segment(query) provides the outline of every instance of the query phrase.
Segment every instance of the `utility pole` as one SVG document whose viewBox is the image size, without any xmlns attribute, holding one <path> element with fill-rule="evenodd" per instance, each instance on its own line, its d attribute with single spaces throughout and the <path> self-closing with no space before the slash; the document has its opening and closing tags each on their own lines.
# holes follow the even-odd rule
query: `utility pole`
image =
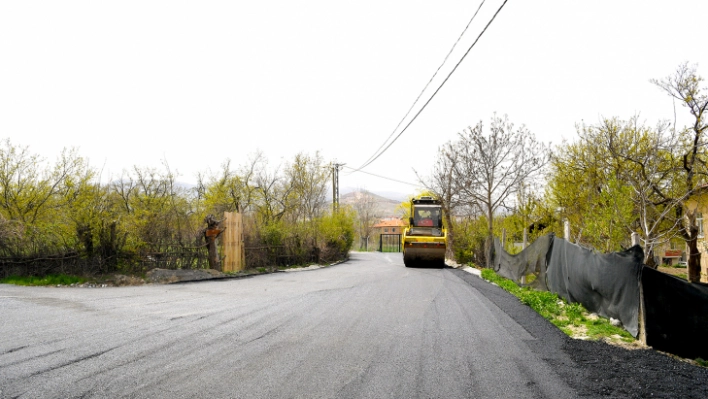
<svg viewBox="0 0 708 399">
<path fill-rule="evenodd" d="M 340 168 L 344 166 L 344 163 L 340 163 L 332 162 L 332 174 L 333 196 L 333 204 L 332 202 L 333 209 L 333 213 L 338 212 L 339 206 L 339 172 Z"/>
</svg>

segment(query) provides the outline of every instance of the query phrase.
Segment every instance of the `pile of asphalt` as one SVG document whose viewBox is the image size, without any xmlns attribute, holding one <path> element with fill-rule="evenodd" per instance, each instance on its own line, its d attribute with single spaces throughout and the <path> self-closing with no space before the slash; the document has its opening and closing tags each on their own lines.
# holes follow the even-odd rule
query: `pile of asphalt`
<svg viewBox="0 0 708 399">
<path fill-rule="evenodd" d="M 593 397 L 660 398 L 708 398 L 708 369 L 704 368 L 673 358 L 668 355 L 650 349 L 630 350 L 601 342 L 576 340 L 568 338 L 563 349 L 583 372 L 584 377 L 580 382 L 579 391 L 586 392 Z"/>
<path fill-rule="evenodd" d="M 597 341 L 587 341 L 570 338 L 515 297 L 502 289 L 460 269 L 453 272 L 488 298 L 537 339 L 527 343 L 532 350 L 540 354 L 581 397 L 590 398 L 708 398 L 708 369 L 697 366 L 651 349 L 628 349 Z"/>
</svg>

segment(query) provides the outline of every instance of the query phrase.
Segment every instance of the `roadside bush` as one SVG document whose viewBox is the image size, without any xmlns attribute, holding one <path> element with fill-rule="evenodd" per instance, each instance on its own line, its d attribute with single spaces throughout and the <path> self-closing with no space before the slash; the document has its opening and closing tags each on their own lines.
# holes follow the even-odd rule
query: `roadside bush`
<svg viewBox="0 0 708 399">
<path fill-rule="evenodd" d="M 473 262 L 477 264 L 484 265 L 484 245 L 486 237 L 486 224 L 485 219 L 472 219 L 468 218 L 460 221 L 453 221 L 454 225 L 455 237 L 453 243 L 453 253 L 457 262 L 463 264 L 468 264 Z"/>
<path fill-rule="evenodd" d="M 262 227 L 260 232 L 261 240 L 263 244 L 270 246 L 282 246 L 286 235 L 285 227 L 282 223 L 274 222 Z"/>
<path fill-rule="evenodd" d="M 54 164 L 44 164 L 44 159 L 4 139 L 0 144 L 0 191 L 6 200 L 0 201 L 0 277 L 12 275 L 33 276 L 62 273 L 85 275 L 112 273 L 141 273 L 151 268 L 206 268 L 204 217 L 210 213 L 218 218 L 226 211 L 242 213 L 247 267 L 270 267 L 318 262 L 321 258 L 328 261 L 344 258 L 353 244 L 354 221 L 351 210 L 345 207 L 335 214 L 328 214 L 327 191 L 331 167 L 326 165 L 321 155 L 299 154 L 290 162 L 270 168 L 264 154 L 256 154 L 244 165 L 234 168 L 228 159 L 216 173 L 200 174 L 197 186 L 189 188 L 178 182 L 178 174 L 172 171 L 165 160 L 159 168 L 133 166 L 103 185 L 97 178 L 99 174 L 74 150 L 64 150 Z"/>
<path fill-rule="evenodd" d="M 342 207 L 338 212 L 327 214 L 319 219 L 319 236 L 324 243 L 324 248 L 322 248 L 322 255 L 324 259 L 329 261 L 344 258 L 353 245 L 355 233 L 354 228 L 355 214 L 349 207 Z"/>
</svg>

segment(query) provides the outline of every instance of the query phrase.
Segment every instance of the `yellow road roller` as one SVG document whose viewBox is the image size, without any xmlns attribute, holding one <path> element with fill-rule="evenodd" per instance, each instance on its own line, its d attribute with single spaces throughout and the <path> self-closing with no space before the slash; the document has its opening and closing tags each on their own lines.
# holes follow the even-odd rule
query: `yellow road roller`
<svg viewBox="0 0 708 399">
<path fill-rule="evenodd" d="M 418 267 L 429 266 L 440 267 L 444 266 L 444 262 L 446 250 L 446 230 L 443 225 L 443 214 L 441 201 L 427 196 L 412 199 L 409 222 L 409 226 L 404 229 L 402 237 L 404 263 L 406 267 Z"/>
</svg>

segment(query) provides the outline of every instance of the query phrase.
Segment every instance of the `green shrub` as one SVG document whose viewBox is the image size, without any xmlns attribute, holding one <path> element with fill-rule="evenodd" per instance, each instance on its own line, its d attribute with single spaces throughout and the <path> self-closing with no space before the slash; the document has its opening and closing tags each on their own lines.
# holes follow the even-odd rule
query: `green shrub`
<svg viewBox="0 0 708 399">
<path fill-rule="evenodd" d="M 283 245 L 284 238 L 286 235 L 285 227 L 282 223 L 278 222 L 274 222 L 264 226 L 261 231 L 261 239 L 264 244 L 271 246 L 278 246 Z"/>
<path fill-rule="evenodd" d="M 337 257 L 344 255 L 350 250 L 354 242 L 355 232 L 354 228 L 355 214 L 349 207 L 341 207 L 338 212 L 325 215 L 319 219 L 319 229 L 320 237 L 325 244 L 327 249 L 331 251 L 335 251 Z"/>
</svg>

